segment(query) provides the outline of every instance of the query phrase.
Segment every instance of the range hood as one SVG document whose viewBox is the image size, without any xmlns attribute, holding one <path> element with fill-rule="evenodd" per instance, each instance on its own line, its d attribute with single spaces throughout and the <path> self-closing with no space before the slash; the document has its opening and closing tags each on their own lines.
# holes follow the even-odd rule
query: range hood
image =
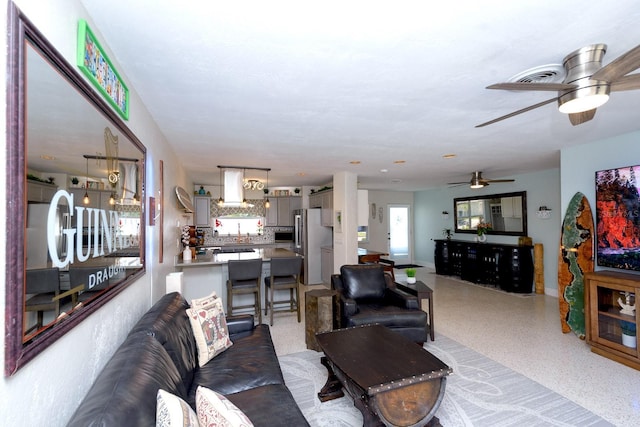
<svg viewBox="0 0 640 427">
<path fill-rule="evenodd" d="M 245 171 L 237 169 L 224 170 L 224 205 L 229 207 L 238 206 L 242 206 L 244 198 L 243 180 Z"/>
</svg>

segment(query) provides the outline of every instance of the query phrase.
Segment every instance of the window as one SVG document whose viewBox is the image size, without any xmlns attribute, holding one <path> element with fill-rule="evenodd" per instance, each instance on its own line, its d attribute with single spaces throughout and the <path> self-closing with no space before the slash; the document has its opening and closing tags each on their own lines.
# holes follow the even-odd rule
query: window
<svg viewBox="0 0 640 427">
<path fill-rule="evenodd" d="M 358 236 L 358 242 L 368 242 L 368 226 L 358 226 L 358 232 L 357 230 Z"/>
<path fill-rule="evenodd" d="M 255 235 L 262 235 L 264 228 L 264 217 L 253 217 L 249 218 L 245 217 L 220 217 L 215 219 L 215 227 L 214 228 L 220 236 Z"/>
</svg>

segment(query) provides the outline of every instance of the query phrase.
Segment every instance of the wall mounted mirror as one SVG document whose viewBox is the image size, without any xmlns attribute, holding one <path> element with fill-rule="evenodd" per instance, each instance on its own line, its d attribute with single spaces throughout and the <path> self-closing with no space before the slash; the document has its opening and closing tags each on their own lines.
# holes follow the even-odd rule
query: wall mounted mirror
<svg viewBox="0 0 640 427">
<path fill-rule="evenodd" d="M 17 9 L 11 3 L 8 24 L 9 35 L 7 113 L 8 138 L 7 143 L 7 205 L 5 375 L 10 375 L 138 278 L 144 273 L 144 186 L 146 149 L 114 112 Z"/>
<path fill-rule="evenodd" d="M 458 198 L 454 198 L 454 217 L 456 233 L 476 233 L 478 222 L 491 223 L 491 229 L 487 234 L 522 236 L 527 236 L 527 225 L 526 192 L 517 192 Z"/>
</svg>

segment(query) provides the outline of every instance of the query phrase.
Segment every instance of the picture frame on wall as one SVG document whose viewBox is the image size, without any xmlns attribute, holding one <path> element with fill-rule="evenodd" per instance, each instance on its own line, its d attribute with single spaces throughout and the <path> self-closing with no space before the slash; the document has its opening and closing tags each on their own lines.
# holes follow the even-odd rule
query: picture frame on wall
<svg viewBox="0 0 640 427">
<path fill-rule="evenodd" d="M 106 100 L 124 120 L 128 120 L 129 116 L 129 91 L 126 85 L 104 51 L 97 39 L 85 20 L 79 20 L 78 27 L 76 61 L 78 67 Z"/>
</svg>

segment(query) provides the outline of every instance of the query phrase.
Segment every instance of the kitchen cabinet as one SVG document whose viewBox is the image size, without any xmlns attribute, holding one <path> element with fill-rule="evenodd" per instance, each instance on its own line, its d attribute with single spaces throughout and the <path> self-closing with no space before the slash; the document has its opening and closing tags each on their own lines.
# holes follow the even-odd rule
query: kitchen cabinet
<svg viewBox="0 0 640 427">
<path fill-rule="evenodd" d="M 640 354 L 638 350 L 636 334 L 639 317 L 638 310 L 624 310 L 625 305 L 636 306 L 636 297 L 640 291 L 640 276 L 626 273 L 610 271 L 599 271 L 585 273 L 585 310 L 586 342 L 590 345 L 593 352 L 636 369 L 640 369 Z M 628 332 L 627 336 L 623 332 Z"/>
<path fill-rule="evenodd" d="M 331 284 L 331 276 L 333 273 L 334 260 L 333 259 L 333 247 L 321 247 L 321 278 L 323 283 L 329 285 Z"/>
<path fill-rule="evenodd" d="M 273 197 L 269 199 L 271 206 L 266 209 L 266 226 L 293 226 L 293 211 L 301 208 L 302 204 L 301 197 L 291 197 Z"/>
<path fill-rule="evenodd" d="M 113 193 L 108 190 L 86 190 L 86 193 L 89 197 L 89 204 L 84 205 L 83 200 L 85 193 L 85 188 L 75 188 L 70 190 L 70 192 L 74 197 L 74 204 L 77 206 L 83 206 L 87 208 L 103 209 L 108 210 L 110 209 L 110 198 Z"/>
<path fill-rule="evenodd" d="M 502 197 L 501 200 L 501 213 L 503 218 L 522 218 L 522 205 L 520 197 Z"/>
<path fill-rule="evenodd" d="M 494 286 L 508 292 L 519 293 L 531 293 L 533 286 L 533 259 L 531 246 L 484 243 L 437 239 L 435 243 L 435 249 L 434 258 L 436 270 L 436 274 L 457 276 L 466 281 Z"/>
<path fill-rule="evenodd" d="M 207 196 L 194 196 L 194 206 L 195 208 L 194 223 L 196 227 L 209 227 L 211 214 L 210 215 L 211 203 L 211 198 Z"/>
<path fill-rule="evenodd" d="M 271 198 L 269 198 L 270 204 L 270 208 L 265 208 L 266 226 L 278 226 L 278 215 L 279 199 L 274 197 Z"/>
<path fill-rule="evenodd" d="M 328 226 L 332 227 L 334 225 L 333 214 L 333 192 L 332 190 L 326 191 L 322 193 L 321 222 L 321 226 Z"/>
<path fill-rule="evenodd" d="M 322 193 L 314 193 L 309 195 L 309 208 L 322 208 Z"/>
<path fill-rule="evenodd" d="M 27 201 L 35 203 L 50 203 L 58 188 L 57 185 L 36 181 L 31 180 L 27 180 Z"/>
</svg>

